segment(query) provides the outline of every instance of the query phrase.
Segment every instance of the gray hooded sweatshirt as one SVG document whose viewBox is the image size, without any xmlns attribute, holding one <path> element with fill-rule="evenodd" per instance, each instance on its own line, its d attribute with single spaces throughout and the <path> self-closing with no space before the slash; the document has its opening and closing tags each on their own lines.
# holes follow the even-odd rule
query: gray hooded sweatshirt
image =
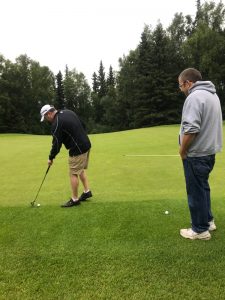
<svg viewBox="0 0 225 300">
<path fill-rule="evenodd" d="M 197 81 L 192 87 L 189 91 L 189 94 L 186 99 L 184 103 L 182 114 L 181 126 L 180 131 L 180 142 L 182 142 L 182 138 L 184 134 L 197 134 L 191 145 L 188 149 L 187 156 L 192 157 L 199 157 L 214 154 L 222 150 L 222 115 L 220 101 L 216 93 L 215 87 L 213 83 L 209 81 Z"/>
</svg>

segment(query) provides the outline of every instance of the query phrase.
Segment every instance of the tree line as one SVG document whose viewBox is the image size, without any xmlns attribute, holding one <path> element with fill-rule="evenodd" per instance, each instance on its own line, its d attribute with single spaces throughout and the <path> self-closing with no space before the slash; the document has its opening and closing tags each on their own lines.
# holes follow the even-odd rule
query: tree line
<svg viewBox="0 0 225 300">
<path fill-rule="evenodd" d="M 106 132 L 137 128 L 165 124 L 179 123 L 184 100 L 184 96 L 179 92 L 177 78 L 180 72 L 187 67 L 194 67 L 200 70 L 204 80 L 211 80 L 215 85 L 221 101 L 223 116 L 225 115 L 225 30 L 224 26 L 225 16 L 225 8 L 222 1 L 217 4 L 213 1 L 202 4 L 200 0 L 196 0 L 196 13 L 194 17 L 180 13 L 176 13 L 169 27 L 164 29 L 160 21 L 154 29 L 149 25 L 145 25 L 140 41 L 137 47 L 119 59 L 119 69 L 116 73 L 111 66 L 106 74 L 104 66 L 101 60 L 98 71 L 93 73 L 92 86 L 89 85 L 83 73 L 79 73 L 74 69 L 70 70 L 67 65 L 63 73 L 59 71 L 55 76 L 47 66 L 42 66 L 37 62 L 24 55 L 19 56 L 14 63 L 0 55 L 0 133 L 15 132 L 23 133 L 44 134 L 49 132 L 48 126 L 40 124 L 39 110 L 44 104 L 49 103 L 60 109 L 65 108 L 74 110 L 85 124 L 89 133 Z"/>
</svg>

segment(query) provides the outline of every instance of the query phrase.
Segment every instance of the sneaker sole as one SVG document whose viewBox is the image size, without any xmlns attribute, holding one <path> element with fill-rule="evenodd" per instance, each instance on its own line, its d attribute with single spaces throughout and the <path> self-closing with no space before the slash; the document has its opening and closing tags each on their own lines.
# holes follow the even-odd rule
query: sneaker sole
<svg viewBox="0 0 225 300">
<path fill-rule="evenodd" d="M 187 239 L 196 240 L 210 240 L 211 239 L 211 235 L 201 236 L 195 236 L 191 237 L 193 236 L 189 236 L 183 235 L 181 232 L 180 234 L 181 236 Z"/>
<path fill-rule="evenodd" d="M 214 227 L 216 228 L 209 228 L 208 230 L 211 232 L 216 230 L 218 228 Z"/>
</svg>

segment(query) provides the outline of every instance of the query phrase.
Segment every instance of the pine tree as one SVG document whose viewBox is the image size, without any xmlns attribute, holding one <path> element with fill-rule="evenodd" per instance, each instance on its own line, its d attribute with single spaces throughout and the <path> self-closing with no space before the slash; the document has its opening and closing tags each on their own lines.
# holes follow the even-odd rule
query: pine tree
<svg viewBox="0 0 225 300">
<path fill-rule="evenodd" d="M 168 34 L 163 28 L 160 22 L 156 27 L 154 31 L 150 31 L 145 27 L 138 49 L 137 70 L 136 90 L 134 91 L 135 95 L 134 103 L 135 107 L 134 118 L 134 127 L 143 127 L 168 123 L 173 123 L 179 121 L 180 108 L 178 104 L 174 110 L 171 105 L 176 100 L 177 60 L 176 52 L 173 52 L 172 44 Z"/>
<path fill-rule="evenodd" d="M 64 89 L 63 82 L 63 77 L 61 72 L 60 70 L 56 76 L 56 103 L 57 109 L 64 109 L 65 105 Z"/>
<path fill-rule="evenodd" d="M 94 71 L 92 78 L 92 88 L 93 92 L 97 94 L 99 89 L 98 78 L 96 73 Z"/>
<path fill-rule="evenodd" d="M 123 57 L 119 59 L 120 71 L 118 72 L 116 89 L 118 105 L 117 123 L 120 130 L 133 128 L 135 127 L 134 118 L 135 120 L 136 108 L 135 104 L 138 86 L 137 88 L 138 76 L 137 66 L 138 64 L 138 49 L 133 50 L 135 51 L 130 51 L 128 55 Z"/>
<path fill-rule="evenodd" d="M 102 124 L 103 117 L 104 113 L 104 108 L 102 103 L 102 99 L 107 93 L 107 89 L 105 76 L 104 67 L 102 61 L 100 61 L 100 65 L 98 73 L 98 75 L 94 72 L 92 79 L 92 85 L 93 91 L 91 96 L 93 108 L 93 116 L 94 122 L 98 124 Z"/>
<path fill-rule="evenodd" d="M 109 69 L 109 73 L 107 79 L 107 88 L 111 87 L 115 87 L 115 78 L 112 66 L 110 65 Z"/>
<path fill-rule="evenodd" d="M 98 83 L 99 87 L 98 94 L 100 98 L 105 97 L 107 93 L 107 89 L 105 76 L 104 67 L 102 61 L 100 61 L 100 65 L 98 75 Z"/>
<path fill-rule="evenodd" d="M 101 98 L 101 105 L 102 103 L 104 113 L 102 118 L 102 122 L 105 126 L 105 130 L 110 131 L 118 130 L 119 129 L 118 122 L 118 117 L 119 113 L 118 104 L 117 98 L 115 85 L 116 83 L 116 78 L 115 78 L 112 66 L 110 65 L 109 71 L 106 82 L 107 86 L 107 93 L 105 96 Z"/>
</svg>

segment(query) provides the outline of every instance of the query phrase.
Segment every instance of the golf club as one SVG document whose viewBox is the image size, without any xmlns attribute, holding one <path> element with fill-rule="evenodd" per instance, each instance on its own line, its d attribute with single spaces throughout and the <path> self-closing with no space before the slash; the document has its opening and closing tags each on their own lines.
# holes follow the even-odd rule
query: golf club
<svg viewBox="0 0 225 300">
<path fill-rule="evenodd" d="M 44 182 L 48 172 L 50 168 L 50 165 L 49 165 L 45 173 L 45 175 L 39 188 L 35 198 L 31 203 L 31 206 L 34 207 L 35 205 L 35 203 L 39 194 L 39 193 Z"/>
</svg>

